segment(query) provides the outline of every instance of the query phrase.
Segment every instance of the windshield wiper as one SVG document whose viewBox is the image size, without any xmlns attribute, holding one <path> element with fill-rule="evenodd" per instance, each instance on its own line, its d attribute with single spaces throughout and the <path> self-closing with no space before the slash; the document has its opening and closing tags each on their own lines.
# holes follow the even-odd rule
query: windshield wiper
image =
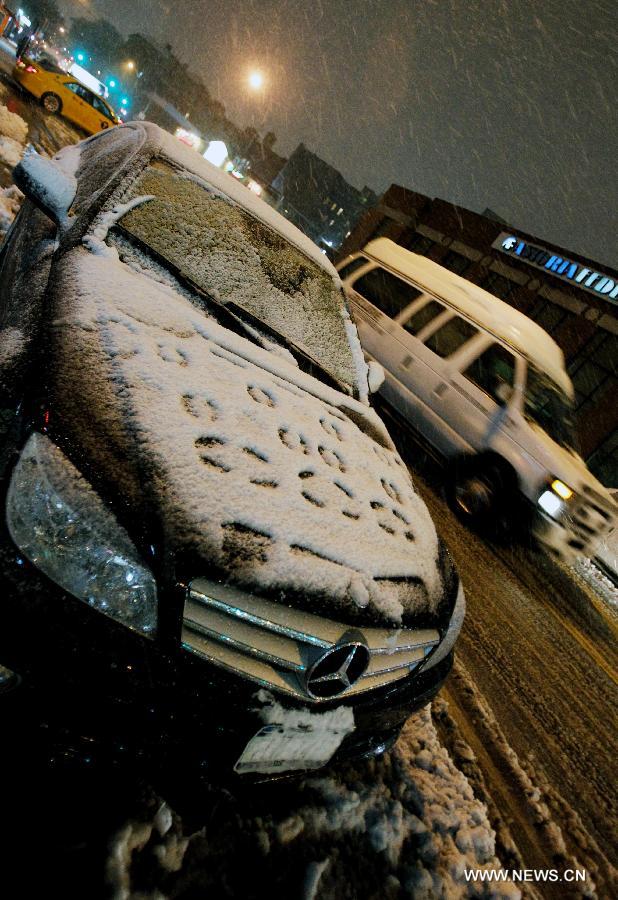
<svg viewBox="0 0 618 900">
<path fill-rule="evenodd" d="M 337 390 L 349 395 L 350 391 L 348 386 L 341 382 L 325 369 L 321 363 L 303 346 L 297 344 L 248 311 L 240 304 L 230 301 L 226 306 L 232 314 L 236 316 L 240 321 L 247 320 L 247 325 L 252 325 L 254 329 L 265 332 L 274 341 L 290 351 L 296 357 L 300 357 L 305 366 L 300 366 L 302 370 L 315 377 L 314 369 L 320 372 L 321 379 Z"/>
<path fill-rule="evenodd" d="M 199 285 L 176 265 L 141 239 L 116 222 L 115 228 L 126 239 L 140 250 L 149 255 L 184 286 L 204 300 L 206 307 L 210 307 L 220 324 L 257 342 L 263 349 L 270 350 L 269 341 L 261 339 L 260 332 L 285 349 L 289 349 L 297 359 L 301 369 L 316 378 L 315 369 L 320 373 L 319 379 L 337 390 L 349 395 L 351 389 L 327 371 L 319 361 L 312 356 L 306 348 L 300 346 L 245 309 L 242 305 L 233 302 L 223 303 Z M 300 366 L 301 360 L 305 365 Z"/>
</svg>

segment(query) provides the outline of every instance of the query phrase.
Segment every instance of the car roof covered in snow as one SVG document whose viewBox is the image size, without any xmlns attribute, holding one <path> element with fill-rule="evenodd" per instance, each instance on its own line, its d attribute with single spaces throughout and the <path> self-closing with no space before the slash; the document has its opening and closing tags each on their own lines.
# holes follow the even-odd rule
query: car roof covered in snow
<svg viewBox="0 0 618 900">
<path fill-rule="evenodd" d="M 173 135 L 153 123 L 147 122 L 131 122 L 118 128 L 123 129 L 142 129 L 145 133 L 148 149 L 156 154 L 160 153 L 205 182 L 213 188 L 247 210 L 258 219 L 278 233 L 308 257 L 338 282 L 338 274 L 331 262 L 310 239 L 275 210 L 232 176 L 211 164 L 196 151 L 185 145 Z"/>
<path fill-rule="evenodd" d="M 378 238 L 368 243 L 361 254 L 407 278 L 429 293 L 445 301 L 503 341 L 516 349 L 548 375 L 566 391 L 569 396 L 573 396 L 573 387 L 565 369 L 563 353 L 559 346 L 543 328 L 527 316 L 487 291 L 425 257 L 416 254 L 398 245 L 386 238 Z"/>
</svg>

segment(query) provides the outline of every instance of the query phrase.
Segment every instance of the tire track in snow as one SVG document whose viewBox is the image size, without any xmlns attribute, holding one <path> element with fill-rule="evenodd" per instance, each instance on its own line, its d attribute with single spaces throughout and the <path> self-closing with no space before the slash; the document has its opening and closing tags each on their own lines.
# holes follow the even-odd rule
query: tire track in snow
<svg viewBox="0 0 618 900">
<path fill-rule="evenodd" d="M 491 546 L 462 526 L 416 473 L 414 478 L 457 563 L 466 590 L 468 613 L 457 651 L 473 683 L 485 699 L 508 742 L 526 768 L 533 766 L 568 848 L 585 866 L 600 873 L 600 896 L 614 876 L 615 846 L 613 842 L 616 814 L 613 801 L 617 779 L 614 749 L 616 712 L 615 673 L 615 629 L 600 607 L 592 603 L 568 573 L 536 554 L 517 548 Z M 492 769 L 485 753 L 480 755 L 480 765 L 491 786 Z M 463 705 L 462 717 L 475 718 L 468 726 L 473 733 L 478 724 L 477 715 Z M 499 799 L 508 805 L 502 811 L 505 818 L 512 814 L 507 794 Z"/>
<path fill-rule="evenodd" d="M 491 823 L 499 835 L 507 817 L 506 838 L 514 838 L 521 868 L 557 868 L 586 869 L 588 877 L 585 884 L 572 885 L 568 891 L 563 884 L 536 885 L 544 897 L 615 896 L 617 873 L 571 807 L 544 778 L 542 772 L 528 761 L 521 761 L 506 738 L 490 708 L 463 665 L 457 661 L 445 692 L 448 703 L 448 716 L 437 716 L 439 731 L 446 741 L 456 762 L 461 763 L 452 737 L 444 736 L 450 715 L 456 730 L 470 746 L 476 762 L 482 771 L 492 801 L 496 804 L 499 821 Z"/>
</svg>

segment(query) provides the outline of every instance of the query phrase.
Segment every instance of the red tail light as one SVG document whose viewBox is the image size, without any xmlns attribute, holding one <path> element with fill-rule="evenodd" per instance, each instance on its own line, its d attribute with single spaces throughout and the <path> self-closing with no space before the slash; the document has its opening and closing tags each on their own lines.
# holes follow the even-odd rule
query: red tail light
<svg viewBox="0 0 618 900">
<path fill-rule="evenodd" d="M 38 69 L 32 65 L 27 65 L 25 69 L 26 73 L 36 74 L 38 73 Z"/>
</svg>

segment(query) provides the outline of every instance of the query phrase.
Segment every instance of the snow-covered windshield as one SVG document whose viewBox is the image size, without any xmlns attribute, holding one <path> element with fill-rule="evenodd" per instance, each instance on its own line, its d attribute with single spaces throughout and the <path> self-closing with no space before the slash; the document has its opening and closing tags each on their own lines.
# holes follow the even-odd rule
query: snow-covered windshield
<svg viewBox="0 0 618 900">
<path fill-rule="evenodd" d="M 524 413 L 526 418 L 536 423 L 560 446 L 575 450 L 577 449 L 577 441 L 572 402 L 560 387 L 544 373 L 537 369 L 529 363 L 524 400 Z"/>
<path fill-rule="evenodd" d="M 152 199 L 133 208 L 120 219 L 121 228 L 172 266 L 175 271 L 220 302 L 247 313 L 303 352 L 337 382 L 349 390 L 356 390 L 356 365 L 345 327 L 346 310 L 343 295 L 330 275 L 267 225 L 190 174 L 176 169 L 164 162 L 155 162 L 133 184 L 130 197 L 150 195 Z"/>
</svg>

